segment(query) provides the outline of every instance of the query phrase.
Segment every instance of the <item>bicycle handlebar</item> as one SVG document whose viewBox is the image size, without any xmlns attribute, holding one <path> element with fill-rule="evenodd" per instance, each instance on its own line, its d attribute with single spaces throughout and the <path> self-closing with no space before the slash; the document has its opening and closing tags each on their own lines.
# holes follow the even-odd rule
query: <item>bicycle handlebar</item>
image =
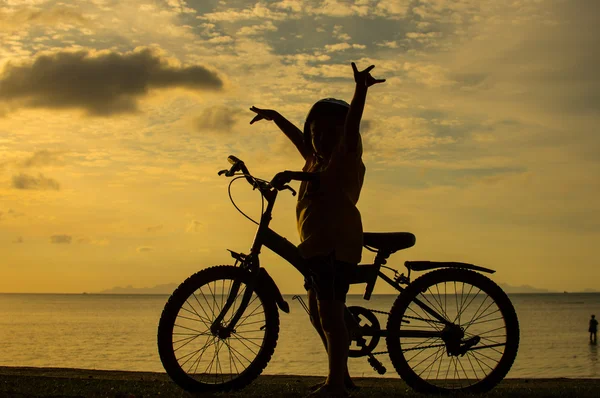
<svg viewBox="0 0 600 398">
<path fill-rule="evenodd" d="M 243 161 L 236 157 L 230 154 L 227 159 L 232 166 L 229 170 L 220 170 L 218 173 L 219 176 L 223 174 L 228 177 L 234 176 L 236 172 L 241 171 L 244 175 L 249 184 L 256 188 L 257 184 L 260 190 L 261 185 L 266 185 L 265 183 L 261 184 L 250 174 L 248 170 Z M 287 189 L 291 191 L 293 196 L 296 196 L 296 191 L 290 186 L 286 184 L 282 186 L 276 186 L 271 183 L 268 183 L 268 186 L 281 191 Z"/>
</svg>

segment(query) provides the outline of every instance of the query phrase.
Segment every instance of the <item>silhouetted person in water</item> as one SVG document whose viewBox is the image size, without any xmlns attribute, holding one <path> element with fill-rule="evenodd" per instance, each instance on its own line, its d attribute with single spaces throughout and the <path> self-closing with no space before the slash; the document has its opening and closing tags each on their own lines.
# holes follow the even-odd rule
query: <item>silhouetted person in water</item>
<svg viewBox="0 0 600 398">
<path fill-rule="evenodd" d="M 347 388 L 356 388 L 350 378 L 347 366 L 349 338 L 344 319 L 346 295 L 349 289 L 349 272 L 361 259 L 363 232 L 360 214 L 356 206 L 364 180 L 365 167 L 362 161 L 362 145 L 359 127 L 369 86 L 386 81 L 373 78 L 370 73 L 374 65 L 360 72 L 352 62 L 356 88 L 351 104 L 332 98 L 323 99 L 314 104 L 307 116 L 303 132 L 276 111 L 252 107 L 251 110 L 257 114 L 250 123 L 264 119 L 273 121 L 292 142 L 306 161 L 302 172 L 285 171 L 278 174 L 275 178 L 283 183 L 293 180 L 301 180 L 296 211 L 297 224 L 301 242 L 299 246 L 300 253 L 306 260 L 312 276 L 306 278 L 305 284 L 308 294 L 312 323 L 322 339 L 328 354 L 329 372 L 325 382 L 309 396 L 322 397 L 348 397 Z"/>
<path fill-rule="evenodd" d="M 594 344 L 596 344 L 597 340 L 597 332 L 598 322 L 595 318 L 595 315 L 591 315 L 591 318 L 589 322 L 589 328 L 588 330 L 590 334 L 590 342 Z"/>
</svg>

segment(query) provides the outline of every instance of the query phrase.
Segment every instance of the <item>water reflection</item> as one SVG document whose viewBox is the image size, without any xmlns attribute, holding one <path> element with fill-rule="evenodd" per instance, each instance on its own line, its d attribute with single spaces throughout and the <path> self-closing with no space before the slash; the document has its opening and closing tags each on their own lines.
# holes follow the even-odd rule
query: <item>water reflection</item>
<svg viewBox="0 0 600 398">
<path fill-rule="evenodd" d="M 592 377 L 597 377 L 598 375 L 598 368 L 597 370 L 598 362 L 598 348 L 597 343 L 594 343 L 590 342 L 589 344 L 589 348 L 590 368 L 591 373 L 590 371 Z"/>
</svg>

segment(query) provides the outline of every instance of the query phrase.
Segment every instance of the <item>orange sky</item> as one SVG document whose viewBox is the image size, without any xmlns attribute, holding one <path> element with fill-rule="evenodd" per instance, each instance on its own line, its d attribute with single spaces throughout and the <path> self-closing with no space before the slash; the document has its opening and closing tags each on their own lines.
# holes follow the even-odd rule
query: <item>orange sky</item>
<svg viewBox="0 0 600 398">
<path fill-rule="evenodd" d="M 312 103 L 325 96 L 350 100 L 353 91 L 352 60 L 362 69 L 375 63 L 374 76 L 388 81 L 370 89 L 362 125 L 367 173 L 359 206 L 366 231 L 411 231 L 417 236 L 417 246 L 394 255 L 389 265 L 401 267 L 404 260 L 441 260 L 469 262 L 496 269 L 495 281 L 569 292 L 597 287 L 600 273 L 594 247 L 600 240 L 600 139 L 598 135 L 600 78 L 600 4 L 594 1 L 395 0 L 259 1 L 128 1 L 92 0 L 75 4 L 38 0 L 0 2 L 0 292 L 92 292 L 125 285 L 140 287 L 179 282 L 203 267 L 232 262 L 225 249 L 248 251 L 255 226 L 239 215 L 227 199 L 228 180 L 215 174 L 228 166 L 226 156 L 233 154 L 244 160 L 252 173 L 269 180 L 277 171 L 301 169 L 303 160 L 275 125 L 265 121 L 249 126 L 251 105 L 277 110 L 300 127 Z M 266 249 L 262 261 L 284 293 L 302 292 L 301 277 Z M 294 214 L 295 198 L 283 193 L 275 209 L 273 229 L 298 244 Z M 232 187 L 237 205 L 255 217 L 260 213 L 260 197 L 241 181 Z M 371 253 L 364 251 L 364 262 L 372 259 Z"/>
</svg>

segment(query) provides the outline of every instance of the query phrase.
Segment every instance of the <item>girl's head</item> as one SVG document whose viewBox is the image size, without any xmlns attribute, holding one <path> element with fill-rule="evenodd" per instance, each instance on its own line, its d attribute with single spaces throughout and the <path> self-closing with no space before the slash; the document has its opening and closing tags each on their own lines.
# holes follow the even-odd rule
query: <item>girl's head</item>
<svg viewBox="0 0 600 398">
<path fill-rule="evenodd" d="M 321 100 L 314 104 L 307 116 L 304 126 L 304 138 L 305 144 L 315 152 L 319 157 L 328 158 L 343 134 L 346 116 L 350 106 L 344 101 L 331 98 Z"/>
</svg>

